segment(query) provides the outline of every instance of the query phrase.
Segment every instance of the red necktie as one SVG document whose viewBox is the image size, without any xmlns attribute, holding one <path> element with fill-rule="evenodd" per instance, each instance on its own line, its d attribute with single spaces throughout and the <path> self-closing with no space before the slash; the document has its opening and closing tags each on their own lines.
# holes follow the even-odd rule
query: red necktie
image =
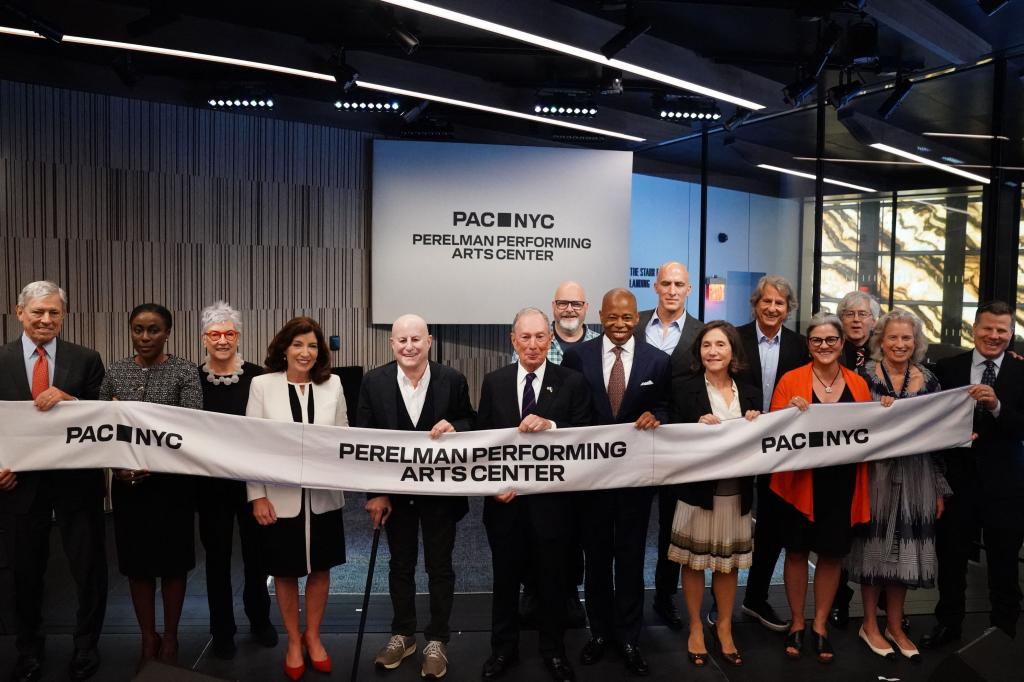
<svg viewBox="0 0 1024 682">
<path fill-rule="evenodd" d="M 37 346 L 38 357 L 33 369 L 31 390 L 33 399 L 37 398 L 40 394 L 49 388 L 49 368 L 47 356 L 44 346 Z"/>
</svg>

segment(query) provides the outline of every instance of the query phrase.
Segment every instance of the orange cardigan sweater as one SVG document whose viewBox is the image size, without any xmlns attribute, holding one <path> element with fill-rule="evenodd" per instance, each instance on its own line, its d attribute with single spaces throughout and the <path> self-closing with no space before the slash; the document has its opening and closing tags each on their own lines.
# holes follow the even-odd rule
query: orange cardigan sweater
<svg viewBox="0 0 1024 682">
<path fill-rule="evenodd" d="M 810 470 L 773 473 L 769 488 L 814 522 L 812 474 Z M 795 396 L 802 396 L 810 403 L 812 399 L 813 387 L 812 362 L 786 373 L 778 383 L 772 397 L 770 410 L 774 411 L 788 407 L 789 401 Z M 858 463 L 855 486 L 850 512 L 850 524 L 866 523 L 870 520 L 868 467 L 866 463 Z M 873 400 L 866 381 L 856 373 L 840 365 L 844 379 L 855 400 L 859 402 Z"/>
</svg>

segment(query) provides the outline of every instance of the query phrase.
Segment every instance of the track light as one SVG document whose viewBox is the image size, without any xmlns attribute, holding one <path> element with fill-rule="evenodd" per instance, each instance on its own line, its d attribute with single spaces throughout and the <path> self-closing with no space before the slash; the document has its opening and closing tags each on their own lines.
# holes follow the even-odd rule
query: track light
<svg viewBox="0 0 1024 682">
<path fill-rule="evenodd" d="M 400 47 L 406 55 L 412 55 L 418 47 L 420 42 L 418 38 L 403 25 L 394 15 L 391 11 L 378 7 L 373 13 L 374 19 L 385 28 L 387 38 Z"/>
<path fill-rule="evenodd" d="M 827 98 L 829 103 L 838 111 L 844 108 L 863 90 L 864 84 L 858 81 L 837 85 L 831 88 L 827 92 Z"/>
<path fill-rule="evenodd" d="M 749 110 L 737 107 L 737 108 L 733 115 L 731 116 L 722 123 L 724 129 L 730 132 L 745 123 L 753 113 Z"/>
<path fill-rule="evenodd" d="M 347 94 L 357 82 L 359 77 L 358 71 L 346 63 L 344 51 L 342 49 L 331 59 L 330 68 L 337 84 L 343 93 Z"/>
<path fill-rule="evenodd" d="M 600 52 L 609 60 L 613 58 L 635 40 L 651 29 L 651 25 L 644 22 L 639 22 L 626 26 L 621 30 L 600 48 Z"/>
<path fill-rule="evenodd" d="M 605 95 L 619 95 L 623 93 L 622 76 L 622 70 L 606 67 L 602 67 L 601 81 L 599 87 L 600 94 Z"/>
<path fill-rule="evenodd" d="M 61 29 L 28 10 L 24 8 L 18 3 L 10 1 L 5 1 L 0 6 L 10 14 L 17 17 L 29 25 L 37 34 L 46 39 L 58 44 L 62 42 L 65 34 Z"/>
<path fill-rule="evenodd" d="M 871 66 L 878 63 L 879 59 L 878 42 L 878 25 L 872 21 L 863 20 L 848 26 L 846 34 L 846 56 L 849 63 L 855 66 L 862 67 Z"/>
<path fill-rule="evenodd" d="M 584 102 L 564 100 L 560 101 L 556 100 L 545 100 L 537 102 L 534 106 L 533 110 L 536 115 L 565 118 L 589 118 L 597 115 L 598 111 L 595 105 L 591 102 Z"/>
<path fill-rule="evenodd" d="M 799 106 L 809 96 L 814 92 L 817 86 L 817 77 L 809 77 L 802 80 L 787 85 L 783 90 L 784 101 L 793 106 Z"/>
<path fill-rule="evenodd" d="M 422 100 L 419 104 L 402 114 L 402 118 L 407 125 L 415 123 L 416 121 L 430 105 L 430 100 Z"/>
<path fill-rule="evenodd" d="M 343 101 L 339 100 L 334 103 L 335 108 L 340 111 L 351 113 L 385 113 L 398 114 L 402 108 L 400 104 L 396 99 L 370 98 L 350 98 Z"/>
<path fill-rule="evenodd" d="M 880 106 L 877 112 L 879 117 L 885 120 L 889 119 L 910 92 L 913 86 L 911 81 L 904 79 L 900 79 L 895 84 L 892 92 Z"/>
<path fill-rule="evenodd" d="M 720 110 L 715 102 L 704 98 L 684 97 L 663 94 L 656 95 L 653 101 L 653 106 L 660 119 L 677 122 L 704 121 L 708 122 L 721 120 L 722 115 Z"/>
<path fill-rule="evenodd" d="M 273 97 L 269 92 L 248 88 L 242 88 L 235 92 L 226 90 L 208 99 L 206 103 L 212 108 L 217 109 L 264 111 L 273 109 L 274 105 Z"/>
</svg>

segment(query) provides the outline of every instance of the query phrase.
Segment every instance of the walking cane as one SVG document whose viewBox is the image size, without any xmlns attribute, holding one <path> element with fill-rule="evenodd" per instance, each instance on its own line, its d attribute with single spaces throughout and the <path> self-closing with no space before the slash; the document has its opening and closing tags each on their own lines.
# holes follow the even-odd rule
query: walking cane
<svg viewBox="0 0 1024 682">
<path fill-rule="evenodd" d="M 374 532 L 368 566 L 366 583 L 359 625 L 355 647 L 352 671 L 350 679 L 353 682 L 357 681 L 361 650 L 367 616 L 368 607 L 380 537 L 381 529 L 379 526 Z"/>
</svg>

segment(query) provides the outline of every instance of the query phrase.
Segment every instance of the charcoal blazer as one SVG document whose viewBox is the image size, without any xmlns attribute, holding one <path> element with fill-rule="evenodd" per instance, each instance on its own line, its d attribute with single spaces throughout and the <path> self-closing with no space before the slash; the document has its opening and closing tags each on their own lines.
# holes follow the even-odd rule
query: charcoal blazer
<svg viewBox="0 0 1024 682">
<path fill-rule="evenodd" d="M 629 378 L 617 416 L 612 414 L 603 372 L 603 335 L 578 345 L 565 353 L 561 366 L 581 372 L 589 385 L 591 398 L 591 425 L 599 425 L 635 422 L 643 413 L 649 411 L 661 422 L 667 423 L 669 415 L 668 403 L 671 386 L 671 370 L 670 359 L 667 354 L 642 340 L 634 341 L 633 360 Z"/>
<path fill-rule="evenodd" d="M 697 423 L 701 416 L 712 413 L 712 409 L 707 391 L 704 374 L 700 373 L 684 379 L 673 381 L 673 396 L 671 422 L 676 423 Z M 688 504 L 708 510 L 712 510 L 715 485 L 715 481 L 690 482 L 674 486 L 678 499 Z M 736 377 L 741 414 L 750 410 L 762 411 L 761 391 Z M 749 513 L 752 505 L 754 476 L 741 478 L 741 514 Z"/>
<path fill-rule="evenodd" d="M 473 430 L 476 414 L 470 402 L 467 380 L 461 373 L 454 369 L 429 361 L 430 378 L 423 412 L 420 417 L 420 423 L 429 429 L 440 420 L 444 419 L 451 423 L 457 432 Z M 397 380 L 399 370 L 396 362 L 392 361 L 367 373 L 363 379 L 360 389 L 355 426 L 362 428 L 372 428 L 396 430 L 402 429 L 399 419 L 398 406 L 403 404 Z M 436 498 L 446 503 L 454 517 L 460 520 L 468 511 L 467 498 L 463 496 Z M 409 501 L 414 495 L 389 495 L 394 505 Z M 368 493 L 367 498 L 377 497 L 380 493 Z"/>
<path fill-rule="evenodd" d="M 703 327 L 703 322 L 685 312 L 683 319 L 680 338 L 670 357 L 673 378 L 687 375 L 692 373 L 691 365 L 692 361 L 691 348 L 698 334 Z M 637 341 L 646 342 L 646 329 L 656 309 L 652 309 L 640 312 L 640 319 L 634 331 L 634 337 Z"/>
<path fill-rule="evenodd" d="M 747 368 L 738 375 L 737 384 L 744 383 L 755 389 L 758 397 L 757 407 L 752 409 L 762 410 L 763 403 L 762 370 L 758 345 L 758 333 L 755 320 L 737 328 L 747 360 Z M 806 364 L 810 361 L 806 337 L 782 326 L 779 353 L 779 359 L 775 379 L 776 387 L 783 374 Z"/>
<path fill-rule="evenodd" d="M 535 412 L 538 416 L 554 421 L 559 429 L 590 425 L 590 392 L 584 377 L 577 371 L 547 362 Z M 525 515 L 541 532 L 556 536 L 563 534 L 571 527 L 571 497 L 564 493 L 522 495 L 509 503 L 499 503 L 491 497 L 485 499 L 483 517 L 484 523 L 506 533 L 516 524 L 520 516 Z M 518 364 L 511 364 L 487 374 L 483 380 L 476 427 L 481 430 L 518 427 L 522 420 L 516 385 Z"/>
<path fill-rule="evenodd" d="M 59 470 L 48 472 L 17 472 L 17 485 L 12 491 L 0 492 L 0 513 L 26 514 L 32 505 L 44 473 L 56 499 L 70 510 L 95 505 L 106 494 L 102 471 L 95 469 L 76 470 Z M 94 350 L 58 339 L 54 361 L 53 385 L 77 399 L 96 401 L 105 371 L 100 355 Z M 31 401 L 32 395 L 26 372 L 21 334 L 12 342 L 0 347 L 0 401 Z"/>
</svg>

